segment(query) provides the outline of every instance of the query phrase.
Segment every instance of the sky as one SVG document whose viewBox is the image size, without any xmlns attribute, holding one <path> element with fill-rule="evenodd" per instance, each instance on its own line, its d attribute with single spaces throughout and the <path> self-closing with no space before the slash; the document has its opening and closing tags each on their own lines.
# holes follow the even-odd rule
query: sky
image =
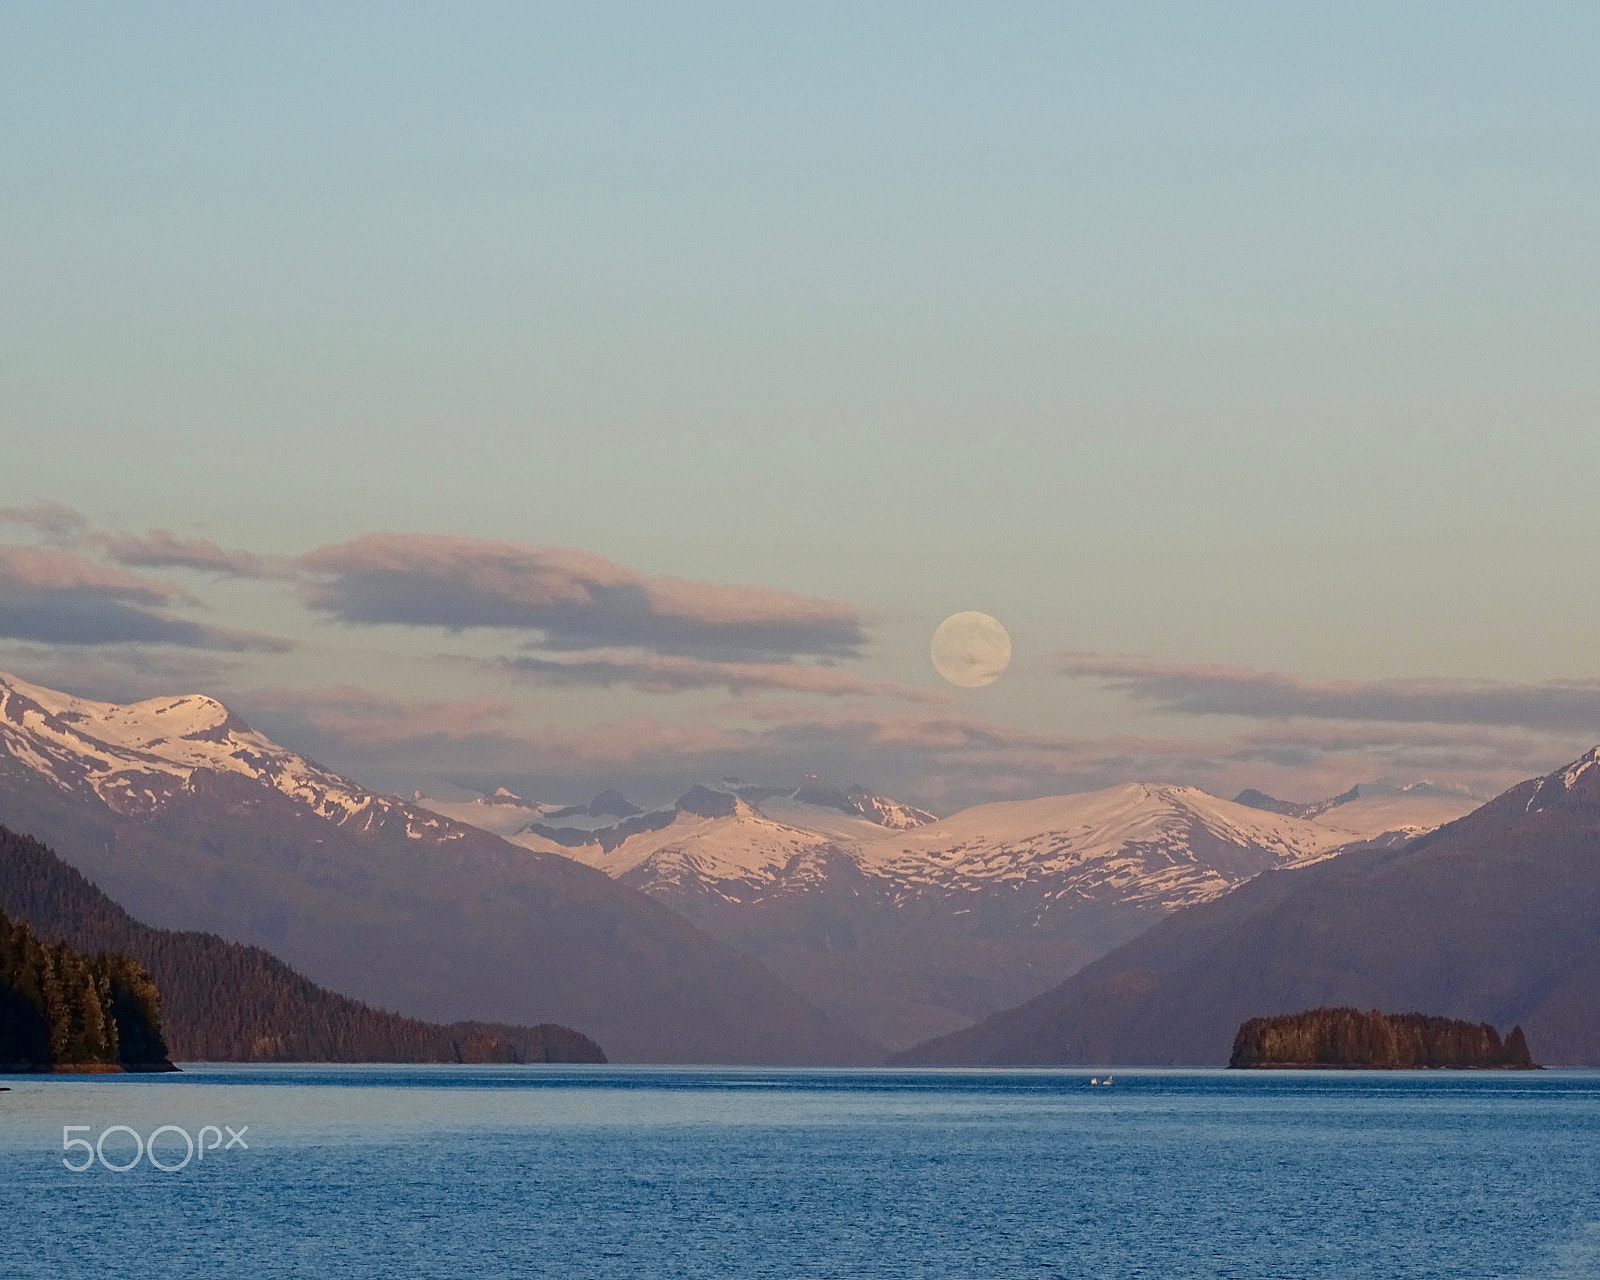
<svg viewBox="0 0 1600 1280">
<path fill-rule="evenodd" d="M 1143 778 L 1312 799 L 1358 782 L 1430 780 L 1487 794 L 1600 742 L 1600 601 L 1592 571 L 1600 448 L 1600 10 L 1581 4 L 718 5 L 48 5 L 0 14 L 0 670 L 92 697 L 211 692 L 283 742 L 383 789 L 491 788 L 567 800 L 619 783 L 652 800 L 709 777 L 860 782 L 938 809 Z M 1011 671 L 982 690 L 945 686 L 927 660 L 938 621 L 970 608 L 999 617 L 1014 640 Z"/>
</svg>

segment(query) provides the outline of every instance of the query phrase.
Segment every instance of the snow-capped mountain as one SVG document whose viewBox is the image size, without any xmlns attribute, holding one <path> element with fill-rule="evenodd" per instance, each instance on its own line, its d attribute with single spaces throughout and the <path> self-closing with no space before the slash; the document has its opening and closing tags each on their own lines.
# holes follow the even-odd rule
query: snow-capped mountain
<svg viewBox="0 0 1600 1280">
<path fill-rule="evenodd" d="M 393 799 L 375 795 L 281 747 L 240 721 L 222 703 L 202 695 L 153 699 L 129 705 L 103 703 L 59 693 L 0 673 L 0 749 L 68 794 L 93 795 L 118 814 L 135 817 L 154 815 L 194 789 L 197 779 L 207 773 L 235 776 L 268 786 L 328 821 L 361 829 L 397 815 L 414 838 L 448 833 L 431 811 L 410 808 Z"/>
<path fill-rule="evenodd" d="M 1525 806 L 1525 812 L 1539 811 L 1562 804 L 1586 806 L 1592 809 L 1600 809 L 1600 746 L 1597 746 L 1564 768 L 1538 780 Z"/>
<path fill-rule="evenodd" d="M 270 950 L 322 985 L 380 1006 L 438 1021 L 559 1022 L 595 1035 L 615 1061 L 870 1062 L 878 1047 L 808 1003 L 758 962 L 633 889 L 574 860 L 509 845 L 487 820 L 468 824 L 392 796 L 378 795 L 271 741 L 207 696 L 159 698 L 124 706 L 78 698 L 0 674 L 0 824 L 42 840 L 139 920 L 161 927 L 204 930 Z M 475 807 L 478 814 L 514 815 L 517 828 L 545 814 L 505 793 Z"/>
<path fill-rule="evenodd" d="M 1117 1062 L 1173 1065 L 1226 1062 L 1237 1028 L 1245 1018 L 1322 1006 L 1427 1010 L 1451 1018 L 1523 1028 L 1543 1063 L 1600 1065 L 1600 755 L 1598 748 L 1544 776 L 1527 779 L 1433 834 L 1398 849 L 1345 858 L 1261 880 L 1128 943 L 1045 994 L 906 1055 L 903 1061 L 925 1065 L 1031 1065 Z"/>
<path fill-rule="evenodd" d="M 1467 798 L 1429 796 L 1424 806 L 1398 792 L 1302 817 L 1275 813 L 1180 786 L 1131 783 L 1101 791 L 977 806 L 942 820 L 880 797 L 857 811 L 807 798 L 807 788 L 773 794 L 763 787 L 725 791 L 697 785 L 674 808 L 576 827 L 556 824 L 555 815 L 590 811 L 490 797 L 465 803 L 418 800 L 445 815 L 493 829 L 525 848 L 570 857 L 666 897 L 686 892 L 746 902 L 816 884 L 815 855 L 823 852 L 852 861 L 860 873 L 892 885 L 898 900 L 1003 887 L 1009 895 L 1028 889 L 1045 905 L 1056 900 L 1093 901 L 1174 908 L 1213 898 L 1261 871 L 1306 863 L 1344 846 L 1390 834 L 1423 832 L 1474 807 Z M 890 816 L 887 822 L 856 815 L 865 812 Z"/>
<path fill-rule="evenodd" d="M 1350 833 L 1319 828 L 1302 820 L 1250 810 L 1188 787 L 1130 783 L 1097 792 L 979 806 L 914 832 L 875 841 L 863 848 L 863 864 L 906 885 L 977 891 L 995 887 L 1035 893 L 1041 908 L 1060 900 L 1089 900 L 1174 908 L 1213 898 L 1260 872 L 1312 861 L 1353 840 Z"/>
<path fill-rule="evenodd" d="M 1046 895 L 1179 907 L 1214 898 L 1262 871 L 1302 865 L 1357 842 L 1430 830 L 1477 807 L 1468 797 L 1414 799 L 1384 796 L 1303 817 L 1265 812 L 1188 787 L 1134 782 L 1096 792 L 979 806 L 901 836 L 878 838 L 862 849 L 865 864 L 909 883 L 978 888 L 985 885 L 1036 886 Z"/>
</svg>

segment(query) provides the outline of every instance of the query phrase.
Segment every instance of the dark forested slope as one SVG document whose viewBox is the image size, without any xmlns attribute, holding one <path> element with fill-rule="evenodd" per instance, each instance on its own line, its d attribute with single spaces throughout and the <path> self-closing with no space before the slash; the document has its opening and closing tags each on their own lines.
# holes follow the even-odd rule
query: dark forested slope
<svg viewBox="0 0 1600 1280">
<path fill-rule="evenodd" d="M 604 1062 L 600 1047 L 583 1034 L 554 1024 L 526 1027 L 467 1022 L 443 1026 L 389 1013 L 323 989 L 261 949 L 229 942 L 213 934 L 156 929 L 138 922 L 39 842 L 0 827 L 0 910 L 28 922 L 41 937 L 87 952 L 117 952 L 136 958 L 150 974 L 161 994 L 166 1041 L 173 1058 L 197 1061 L 443 1061 Z"/>
</svg>

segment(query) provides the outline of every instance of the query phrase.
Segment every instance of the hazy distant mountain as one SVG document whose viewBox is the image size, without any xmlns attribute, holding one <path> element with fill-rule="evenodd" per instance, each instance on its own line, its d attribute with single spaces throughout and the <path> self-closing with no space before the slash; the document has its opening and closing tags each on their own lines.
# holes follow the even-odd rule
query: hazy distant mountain
<svg viewBox="0 0 1600 1280">
<path fill-rule="evenodd" d="M 0 675 L 0 823 L 40 838 L 134 915 L 157 926 L 215 932 L 230 940 L 263 946 L 316 982 L 364 1001 L 434 1021 L 558 1022 L 595 1036 L 614 1060 L 793 1062 L 848 1062 L 874 1059 L 877 1047 L 841 1027 L 743 953 L 704 934 L 666 907 L 572 860 L 531 851 L 393 797 L 378 796 L 265 739 L 208 697 L 163 698 L 123 707 L 77 699 Z"/>
<path fill-rule="evenodd" d="M 1286 802 L 1254 789 L 1246 789 L 1235 797 L 1235 803 L 1286 816 L 1297 817 L 1370 833 L 1369 838 L 1381 832 L 1405 836 L 1422 834 L 1471 811 L 1480 802 L 1466 793 L 1443 788 L 1426 783 L 1398 787 L 1379 784 L 1359 784 L 1334 797 L 1307 803 Z"/>
<path fill-rule="evenodd" d="M 1187 788 L 1135 783 L 1094 793 L 979 806 L 943 820 L 856 787 L 847 792 L 810 778 L 795 790 L 730 784 L 692 789 L 672 808 L 604 826 L 558 826 L 545 814 L 496 828 L 523 847 L 571 856 L 651 895 L 761 959 L 814 1002 L 863 1033 L 897 1047 L 956 1028 L 1038 993 L 1176 909 L 1226 892 L 1265 869 L 1302 864 L 1407 821 L 1407 813 L 1355 806 L 1312 820 L 1269 814 Z M 437 805 L 463 821 L 498 820 L 494 805 Z"/>
<path fill-rule="evenodd" d="M 1524 1028 L 1536 1058 L 1549 1064 L 1600 1063 L 1600 752 L 1598 748 L 1565 768 L 1521 784 L 1467 816 L 1396 848 L 1353 852 L 1316 865 L 1258 878 L 1223 898 L 1181 911 L 1036 999 L 899 1056 L 909 1063 L 1215 1063 L 1226 1062 L 1234 1031 L 1245 1019 L 1322 1006 L 1411 1011 Z"/>
</svg>

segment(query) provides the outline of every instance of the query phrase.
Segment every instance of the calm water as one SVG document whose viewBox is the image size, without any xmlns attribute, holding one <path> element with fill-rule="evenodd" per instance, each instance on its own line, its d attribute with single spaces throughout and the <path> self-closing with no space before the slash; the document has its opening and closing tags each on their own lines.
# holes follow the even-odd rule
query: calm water
<svg viewBox="0 0 1600 1280">
<path fill-rule="evenodd" d="M 208 1068 L 172 1077 L 9 1078 L 0 1100 L 0 1276 L 339 1277 L 1323 1277 L 1600 1277 L 1600 1073 L 1521 1074 L 1121 1072 L 1113 1089 L 1087 1088 L 1088 1072 L 901 1072 L 512 1067 Z M 217 1130 L 204 1157 L 175 1172 L 63 1168 L 62 1126 L 86 1125 L 90 1142 L 118 1123 L 146 1137 L 162 1124 Z M 132 1136 L 113 1132 L 102 1144 L 107 1162 L 125 1165 L 138 1151 Z M 163 1165 L 184 1159 L 185 1138 L 169 1131 L 154 1147 Z M 244 1131 L 231 1150 L 224 1127 Z"/>
</svg>

